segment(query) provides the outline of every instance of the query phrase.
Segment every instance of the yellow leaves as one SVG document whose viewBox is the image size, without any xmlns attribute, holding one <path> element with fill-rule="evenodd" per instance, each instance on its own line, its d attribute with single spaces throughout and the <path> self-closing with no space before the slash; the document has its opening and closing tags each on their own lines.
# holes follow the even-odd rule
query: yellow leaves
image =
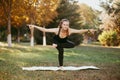
<svg viewBox="0 0 120 80">
<path fill-rule="evenodd" d="M 16 15 L 11 17 L 12 19 L 12 25 L 13 25 L 17 27 L 22 25 L 23 23 L 28 21 L 30 19 L 28 17 L 24 15 L 25 16 L 19 16 Z"/>
<path fill-rule="evenodd" d="M 60 0 L 39 0 L 41 1 L 38 0 L 34 0 L 34 3 L 32 4 L 35 6 L 32 6 L 31 5 L 30 10 L 26 10 L 29 12 L 28 15 L 33 21 L 34 19 L 34 22 L 39 23 L 41 25 L 46 25 L 54 19 L 57 15 L 56 8 L 57 10 L 58 2 Z M 36 5 L 33 4 L 38 4 Z M 35 15 L 32 15 L 33 14 Z"/>
<path fill-rule="evenodd" d="M 23 16 L 23 20 L 24 18 L 26 22 L 30 20 L 29 19 L 27 16 Z"/>
<path fill-rule="evenodd" d="M 61 0 L 18 0 L 20 1 L 16 0 L 10 0 L 12 1 L 11 14 L 11 19 L 13 20 L 11 20 L 13 27 L 14 25 L 17 26 L 21 26 L 22 24 L 30 22 L 31 24 L 31 22 L 35 22 L 40 24 L 43 25 L 43 23 L 46 25 L 54 19 L 57 15 L 57 14 L 56 10 L 60 1 Z M 1 9 L 2 7 L 0 6 L 0 18 L 4 18 L 3 15 L 5 16 L 5 11 Z M 1 23 L 4 21 L 0 19 L 0 23 Z M 6 11 L 8 8 L 5 7 Z M 8 12 L 7 10 L 6 14 Z"/>
</svg>

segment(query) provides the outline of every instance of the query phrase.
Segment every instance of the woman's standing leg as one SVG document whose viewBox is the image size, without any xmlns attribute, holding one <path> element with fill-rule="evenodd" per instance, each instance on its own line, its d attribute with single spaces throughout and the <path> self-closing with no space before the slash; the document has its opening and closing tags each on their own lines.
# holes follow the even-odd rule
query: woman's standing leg
<svg viewBox="0 0 120 80">
<path fill-rule="evenodd" d="M 58 55 L 59 66 L 63 66 L 63 61 L 64 55 L 63 57 L 64 49 L 60 46 L 58 46 L 57 49 L 59 54 Z"/>
</svg>

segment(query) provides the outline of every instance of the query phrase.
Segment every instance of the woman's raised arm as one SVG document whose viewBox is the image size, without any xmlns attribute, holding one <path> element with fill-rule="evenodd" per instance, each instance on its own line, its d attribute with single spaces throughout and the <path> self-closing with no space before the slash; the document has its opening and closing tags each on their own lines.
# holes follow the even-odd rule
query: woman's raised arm
<svg viewBox="0 0 120 80">
<path fill-rule="evenodd" d="M 43 32 L 47 32 L 56 33 L 57 30 L 58 32 L 58 28 L 54 28 L 48 29 L 34 25 L 27 25 L 31 28 L 32 27 L 37 29 Z"/>
<path fill-rule="evenodd" d="M 70 28 L 70 34 L 75 33 L 80 33 L 81 34 L 89 31 L 93 32 L 91 31 L 97 31 L 93 29 L 81 29 L 79 30 Z"/>
</svg>

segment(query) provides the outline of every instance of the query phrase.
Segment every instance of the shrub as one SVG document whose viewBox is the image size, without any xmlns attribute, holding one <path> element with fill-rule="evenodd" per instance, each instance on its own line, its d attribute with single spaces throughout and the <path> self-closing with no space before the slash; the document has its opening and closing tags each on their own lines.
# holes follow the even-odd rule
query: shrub
<svg viewBox="0 0 120 80">
<path fill-rule="evenodd" d="M 102 45 L 107 46 L 117 46 L 119 44 L 119 40 L 117 38 L 117 32 L 112 30 L 108 31 L 103 31 L 101 35 L 98 36 L 98 39 Z"/>
</svg>

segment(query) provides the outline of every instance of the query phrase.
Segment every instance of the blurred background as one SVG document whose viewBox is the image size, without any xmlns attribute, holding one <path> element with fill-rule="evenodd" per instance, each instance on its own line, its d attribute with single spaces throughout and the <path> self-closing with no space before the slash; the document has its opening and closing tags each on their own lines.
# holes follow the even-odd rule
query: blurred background
<svg viewBox="0 0 120 80">
<path fill-rule="evenodd" d="M 54 28 L 58 27 L 59 21 L 64 18 L 66 18 L 70 20 L 70 26 L 71 28 L 80 29 L 96 29 L 96 31 L 86 33 L 81 35 L 82 34 L 73 34 L 70 36 L 70 40 L 74 41 L 78 46 L 80 43 L 84 43 L 86 44 L 94 42 L 99 42 L 101 45 L 106 46 L 119 46 L 120 44 L 120 0 L 0 0 L 0 42 L 7 42 L 9 47 L 13 46 L 12 45 L 12 42 L 16 42 L 20 43 L 21 42 L 29 42 L 31 41 L 31 37 L 34 37 L 34 40 L 35 44 L 42 44 L 47 45 L 52 44 L 52 37 L 55 35 L 51 33 L 44 33 L 40 31 L 35 29 L 34 31 L 34 35 L 31 35 L 31 33 L 29 29 L 26 25 L 28 24 L 32 24 L 43 27 L 48 28 Z"/>
</svg>

